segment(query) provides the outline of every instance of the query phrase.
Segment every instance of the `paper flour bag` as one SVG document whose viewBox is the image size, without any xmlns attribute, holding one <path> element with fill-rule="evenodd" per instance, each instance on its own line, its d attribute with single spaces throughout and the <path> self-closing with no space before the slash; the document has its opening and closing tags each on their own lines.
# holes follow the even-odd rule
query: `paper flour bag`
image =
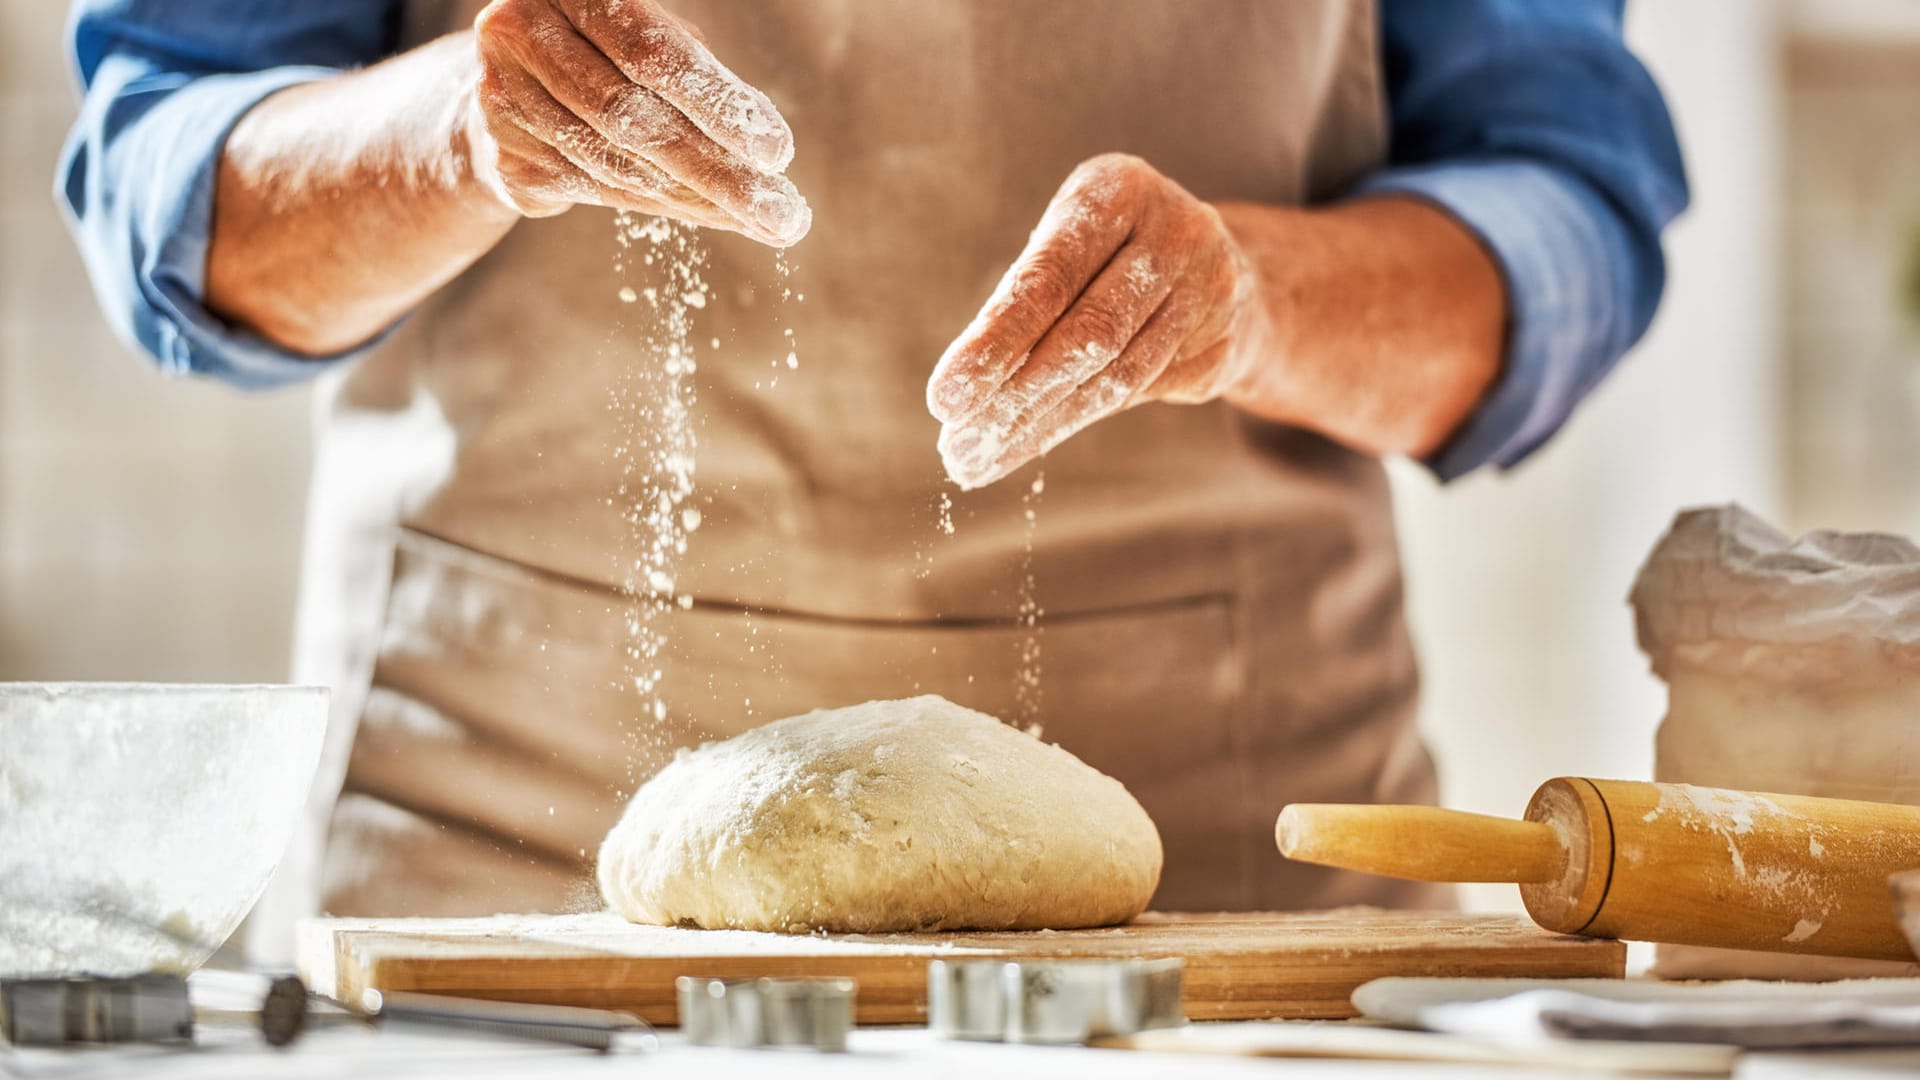
<svg viewBox="0 0 1920 1080">
<path fill-rule="evenodd" d="M 1920 805 L 1920 547 L 1894 535 L 1815 532 L 1795 541 L 1739 506 L 1682 511 L 1643 566 L 1631 593 L 1639 643 L 1669 691 L 1668 710 L 1656 737 L 1656 780 L 1732 788 Z M 1920 966 L 1667 946 L 1658 951 L 1655 973 L 1672 978 L 1811 978 L 1920 973 Z"/>
</svg>

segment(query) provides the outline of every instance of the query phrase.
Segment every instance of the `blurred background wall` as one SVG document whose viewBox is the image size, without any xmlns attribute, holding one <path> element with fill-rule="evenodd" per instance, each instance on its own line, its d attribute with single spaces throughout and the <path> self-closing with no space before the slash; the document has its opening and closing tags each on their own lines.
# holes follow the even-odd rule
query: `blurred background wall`
<svg viewBox="0 0 1920 1080">
<path fill-rule="evenodd" d="M 1668 288 L 1651 331 L 1554 441 L 1510 474 L 1482 474 L 1440 489 L 1413 466 L 1397 468 L 1412 617 L 1427 682 L 1423 716 L 1441 765 L 1444 797 L 1461 808 L 1510 815 L 1520 812 L 1536 784 L 1554 775 L 1651 776 L 1653 731 L 1664 699 L 1636 647 L 1626 597 L 1635 570 L 1679 506 L 1736 500 L 1776 520 L 1782 511 L 1780 294 L 1783 10 L 1754 0 L 1692 0 L 1682 3 L 1630 3 L 1629 38 L 1666 93 L 1686 158 L 1694 201 L 1668 235 Z M 1474 900 L 1487 905 L 1518 905 L 1511 887 L 1470 887 Z"/>
<path fill-rule="evenodd" d="M 163 379 L 119 345 L 103 322 L 51 194 L 58 151 L 77 105 L 60 34 L 67 5 L 59 0 L 0 0 L 0 679 L 99 679 L 177 681 L 285 681 L 308 456 L 305 395 L 242 396 L 210 384 Z"/>
<path fill-rule="evenodd" d="M 1558 441 L 1513 474 L 1480 476 L 1440 490 L 1415 467 L 1396 467 L 1413 613 L 1427 672 L 1426 714 L 1451 802 L 1470 809 L 1515 813 L 1538 780 L 1559 773 L 1647 776 L 1662 694 L 1635 648 L 1624 598 L 1637 564 L 1679 506 L 1738 500 L 1794 530 L 1827 525 L 1920 533 L 1920 488 L 1912 483 L 1920 435 L 1920 3 L 1903 0 L 1642 0 L 1630 5 L 1629 35 L 1668 93 L 1690 166 L 1695 206 L 1670 235 L 1670 290 L 1651 334 Z M 163 380 L 126 353 L 103 327 L 49 194 L 56 155 L 74 106 L 59 40 L 65 5 L 51 0 L 0 0 L 0 521 L 0 679 L 274 680 L 284 678 L 308 457 L 305 395 L 242 396 L 212 385 Z M 1511 905 L 1511 890 L 1489 889 L 1472 897 L 1484 905 Z"/>
<path fill-rule="evenodd" d="M 1920 533 L 1920 380 L 1920 4 L 1907 0 L 1641 0 L 1629 3 L 1628 37 L 1666 91 L 1688 164 L 1694 204 L 1668 235 L 1669 287 L 1653 329 L 1554 442 L 1510 475 L 1481 475 L 1440 490 L 1415 467 L 1396 466 L 1413 621 L 1427 676 L 1423 717 L 1440 760 L 1445 798 L 1462 809 L 1516 814 L 1539 781 L 1557 774 L 1648 777 L 1665 694 L 1636 647 L 1626 597 L 1637 567 L 1679 507 L 1737 500 L 1794 533 L 1824 527 Z M 1510 887 L 1468 887 L 1476 906 L 1517 907 Z"/>
</svg>

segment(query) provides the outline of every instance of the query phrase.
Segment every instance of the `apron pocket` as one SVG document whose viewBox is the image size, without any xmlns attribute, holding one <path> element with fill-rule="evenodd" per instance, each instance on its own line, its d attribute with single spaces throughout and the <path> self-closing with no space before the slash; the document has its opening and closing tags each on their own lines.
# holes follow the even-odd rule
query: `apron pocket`
<svg viewBox="0 0 1920 1080">
<path fill-rule="evenodd" d="M 1244 665 L 1231 597 L 1220 595 L 1048 618 L 1035 630 L 1012 620 L 927 621 L 855 620 L 700 603 L 650 613 L 612 588 L 546 574 L 411 530 L 401 535 L 374 682 L 378 694 L 427 704 L 438 723 L 454 726 L 458 753 L 433 751 L 419 741 L 431 725 L 395 732 L 369 714 L 347 787 L 377 774 L 385 791 L 416 770 L 434 770 L 433 782 L 417 784 L 434 816 L 476 823 L 510 841 L 553 851 L 594 850 L 624 797 L 682 748 L 814 709 L 932 693 L 1034 730 L 1127 785 L 1158 824 L 1168 856 L 1163 894 L 1233 899 L 1245 881 L 1246 824 L 1278 810 L 1250 806 L 1251 757 L 1241 708 Z M 509 764 L 517 771 L 511 789 L 537 819 L 518 828 L 488 807 Z M 539 819 L 538 803 L 569 810 L 572 828 Z M 633 689 L 659 670 L 658 701 Z M 367 749 L 382 746 L 375 768 Z"/>
</svg>

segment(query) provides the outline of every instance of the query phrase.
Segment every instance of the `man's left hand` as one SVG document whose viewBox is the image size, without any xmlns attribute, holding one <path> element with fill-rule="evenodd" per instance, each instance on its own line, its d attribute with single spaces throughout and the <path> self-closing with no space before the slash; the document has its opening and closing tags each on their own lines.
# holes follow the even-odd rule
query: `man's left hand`
<svg viewBox="0 0 1920 1080">
<path fill-rule="evenodd" d="M 1271 337 L 1252 269 L 1216 210 L 1138 158 L 1114 154 L 1093 158 L 1076 169 L 1053 199 L 1027 245 L 981 312 L 941 358 L 928 384 L 928 408 L 943 425 L 938 444 L 950 478 L 968 490 L 994 482 L 1101 418 L 1146 401 L 1201 403 L 1230 392 Z"/>
</svg>

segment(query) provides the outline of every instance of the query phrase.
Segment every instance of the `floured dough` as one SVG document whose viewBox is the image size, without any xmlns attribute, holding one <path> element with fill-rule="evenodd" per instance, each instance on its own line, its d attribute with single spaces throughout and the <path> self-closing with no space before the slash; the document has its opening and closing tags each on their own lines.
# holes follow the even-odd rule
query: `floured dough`
<svg viewBox="0 0 1920 1080">
<path fill-rule="evenodd" d="M 1055 746 L 935 695 L 816 712 L 775 722 L 728 740 L 685 751 L 638 791 L 599 853 L 599 883 L 608 904 L 633 922 L 789 932 L 1074 928 L 1119 923 L 1143 911 L 1157 884 L 1163 856 L 1157 829 L 1125 787 Z"/>
</svg>

